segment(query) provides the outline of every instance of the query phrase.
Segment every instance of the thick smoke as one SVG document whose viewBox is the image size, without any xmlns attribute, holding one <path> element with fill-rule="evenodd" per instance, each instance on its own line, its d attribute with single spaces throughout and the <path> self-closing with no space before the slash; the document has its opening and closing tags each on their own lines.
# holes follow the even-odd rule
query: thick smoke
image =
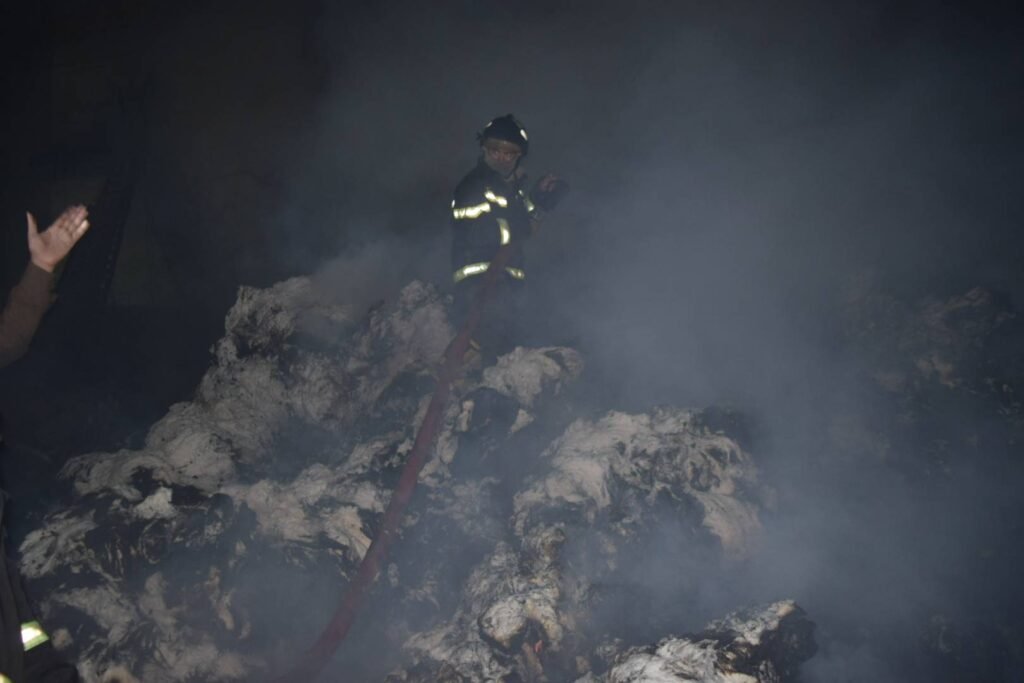
<svg viewBox="0 0 1024 683">
<path fill-rule="evenodd" d="M 527 341 L 572 344 L 585 353 L 596 406 L 640 411 L 658 403 L 733 406 L 753 421 L 751 450 L 779 491 L 778 511 L 767 518 L 764 543 L 744 567 L 725 568 L 666 549 L 666 561 L 626 577 L 682 593 L 695 574 L 707 578 L 684 622 L 692 625 L 751 600 L 795 598 L 818 624 L 824 650 L 807 668 L 808 680 L 906 680 L 893 651 L 878 651 L 867 634 L 891 632 L 913 645 L 919 626 L 938 614 L 981 617 L 1012 578 L 998 574 L 984 587 L 965 579 L 983 570 L 973 559 L 993 538 L 1001 509 L 1015 510 L 1015 477 L 965 463 L 938 483 L 917 483 L 892 464 L 914 454 L 874 457 L 869 444 L 845 459 L 829 451 L 830 420 L 839 413 L 870 414 L 871 406 L 838 329 L 843 296 L 867 274 L 899 297 L 946 296 L 979 284 L 1020 296 L 1020 199 L 1012 194 L 1022 170 L 1019 133 L 1022 58 L 1008 18 L 911 5 L 706 5 L 652 2 L 304 4 L 292 11 L 268 3 L 196 5 L 157 35 L 150 100 L 153 153 L 143 184 L 155 257 L 173 263 L 169 295 L 201 300 L 212 287 L 215 305 L 227 306 L 233 288 L 315 270 L 325 291 L 364 310 L 415 276 L 446 284 L 449 192 L 477 158 L 473 134 L 491 117 L 513 111 L 531 132 L 530 173 L 553 171 L 569 179 L 573 193 L 527 247 L 532 306 Z M 121 272 L 114 293 L 126 301 L 150 286 Z M 181 241 L 175 225 L 190 221 L 208 232 Z M 675 562 L 688 568 L 682 580 L 668 570 Z M 125 249 L 146 251 L 129 235 Z"/>
<path fill-rule="evenodd" d="M 1011 100 L 1010 49 L 1002 40 L 983 42 L 998 18 L 867 7 L 685 11 L 671 4 L 643 3 L 638 9 L 588 3 L 547 9 L 444 11 L 396 4 L 359 18 L 329 13 L 320 31 L 333 75 L 313 148 L 293 175 L 312 187 L 327 167 L 354 198 L 349 222 L 364 240 L 385 232 L 386 259 L 373 258 L 375 273 L 406 272 L 423 256 L 422 243 L 445 244 L 448 191 L 476 158 L 472 135 L 486 119 L 512 110 L 531 132 L 530 170 L 562 172 L 573 184 L 573 195 L 531 243 L 528 254 L 535 315 L 528 326 L 530 340 L 576 344 L 590 360 L 590 378 L 603 406 L 642 409 L 659 402 L 698 406 L 729 403 L 756 420 L 755 452 L 780 490 L 779 513 L 767 519 L 765 543 L 746 568 L 729 570 L 676 557 L 688 571 L 629 576 L 680 592 L 696 572 L 707 580 L 683 624 L 754 599 L 797 598 L 820 624 L 824 651 L 807 670 L 810 680 L 898 680 L 910 665 L 896 656 L 935 614 L 969 614 L 997 594 L 964 589 L 978 539 L 1010 492 L 995 491 L 995 504 L 981 502 L 994 483 L 972 466 L 940 484 L 913 483 L 865 449 L 838 466 L 825 437 L 835 414 L 868 414 L 868 392 L 856 381 L 837 326 L 844 295 L 867 273 L 899 296 L 948 295 L 980 283 L 1014 292 L 1014 219 L 1021 207 L 1007 196 L 1020 162 L 1010 128 L 1020 105 Z M 889 632 L 896 637 L 894 648 L 880 653 L 865 643 Z M 333 272 L 363 272 L 345 256 Z"/>
</svg>

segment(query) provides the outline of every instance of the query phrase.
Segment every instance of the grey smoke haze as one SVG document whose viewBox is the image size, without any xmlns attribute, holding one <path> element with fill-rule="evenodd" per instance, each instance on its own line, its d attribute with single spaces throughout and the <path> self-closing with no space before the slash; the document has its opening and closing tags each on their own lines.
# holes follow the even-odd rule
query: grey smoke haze
<svg viewBox="0 0 1024 683">
<path fill-rule="evenodd" d="M 781 513 L 768 521 L 765 544 L 746 569 L 729 573 L 704 564 L 704 576 L 719 576 L 684 620 L 697 628 L 706 615 L 751 600 L 792 596 L 806 606 L 831 644 L 807 670 L 808 680 L 899 680 L 907 674 L 859 642 L 864 632 L 890 631 L 912 643 L 919 624 L 935 614 L 981 614 L 994 594 L 962 584 L 1000 506 L 1013 500 L 1013 490 L 968 467 L 950 483 L 931 488 L 910 484 L 866 455 L 856 477 L 841 479 L 822 472 L 821 434 L 832 411 L 867 400 L 850 375 L 831 325 L 846 288 L 867 270 L 900 295 L 949 294 L 979 283 L 1018 293 L 1020 199 L 1011 194 L 1021 168 L 1018 121 L 1021 51 L 998 36 L 998 18 L 935 13 L 928 7 L 690 8 L 671 3 L 569 3 L 541 10 L 463 5 L 460 12 L 399 3 L 350 24 L 344 12 L 329 12 L 321 28 L 335 76 L 298 168 L 295 202 L 317 203 L 302 187 L 318 187 L 325 173 L 350 196 L 357 242 L 397 234 L 409 247 L 386 237 L 389 256 L 405 276 L 437 269 L 421 261 L 425 252 L 446 259 L 448 191 L 476 159 L 472 134 L 491 116 L 513 111 L 527 124 L 533 146 L 528 166 L 536 174 L 553 169 L 572 181 L 573 194 L 529 246 L 537 341 L 571 342 L 586 353 L 609 406 L 643 408 L 659 401 L 701 407 L 725 400 L 756 416 L 770 439 L 758 454 L 781 487 Z M 673 590 L 666 563 L 645 579 Z"/>
<path fill-rule="evenodd" d="M 535 147 L 528 164 L 535 175 L 552 168 L 571 179 L 575 193 L 531 246 L 531 278 L 545 295 L 543 313 L 552 335 L 577 337 L 629 379 L 626 394 L 648 401 L 687 395 L 701 401 L 766 389 L 775 396 L 782 381 L 799 383 L 808 354 L 820 355 L 814 313 L 832 305 L 848 279 L 869 268 L 902 291 L 950 290 L 985 279 L 1012 288 L 1015 219 L 1021 212 L 1008 193 L 1021 162 L 1011 135 L 1020 105 L 1010 99 L 1015 80 L 1007 60 L 1015 54 L 1000 42 L 980 46 L 968 20 L 961 32 L 943 36 L 948 24 L 922 10 L 843 8 L 681 10 L 671 3 L 559 5 L 545 10 L 427 8 L 397 3 L 355 19 L 330 10 L 319 28 L 335 76 L 290 176 L 296 182 L 289 200 L 300 208 L 317 205 L 326 179 L 349 201 L 344 219 L 350 240 L 365 241 L 397 233 L 418 253 L 424 240 L 447 240 L 447 199 L 454 182 L 475 162 L 474 132 L 494 114 L 513 110 L 527 123 Z"/>
<path fill-rule="evenodd" d="M 965 468 L 944 485 L 922 489 L 866 457 L 857 477 L 838 478 L 821 466 L 824 422 L 833 411 L 866 402 L 831 327 L 844 290 L 867 270 L 897 293 L 945 295 L 984 283 L 1021 296 L 1020 125 L 1024 59 L 1006 17 L 916 5 L 790 3 L 786 5 L 583 2 L 520 5 L 399 3 L 323 4 L 301 22 L 281 21 L 270 3 L 207 6 L 161 38 L 152 122 L 158 159 L 172 161 L 148 182 L 165 184 L 151 206 L 157 231 L 185 218 L 211 230 L 198 245 L 162 238 L 162 258 L 198 264 L 180 286 L 204 293 L 203 268 L 215 270 L 241 222 L 248 245 L 217 281 L 254 285 L 315 269 L 326 291 L 363 309 L 415 276 L 446 283 L 449 192 L 477 158 L 473 134 L 492 116 L 513 112 L 524 121 L 534 145 L 527 163 L 534 176 L 551 169 L 570 180 L 573 192 L 527 249 L 534 304 L 533 341 L 575 344 L 585 353 L 599 406 L 637 409 L 664 402 L 698 407 L 725 401 L 754 416 L 764 437 L 754 455 L 781 486 L 779 515 L 766 521 L 766 542 L 751 564 L 708 586 L 691 622 L 751 599 L 796 598 L 839 644 L 809 666 L 809 680 L 900 680 L 883 657 L 847 635 L 858 627 L 900 629 L 921 616 L 990 602 L 1004 585 L 964 586 L 962 580 L 1003 506 L 1014 510 L 1016 477 Z M 671 583 L 663 564 L 645 580 Z M 298 53 L 303 40 L 315 46 L 316 59 Z M 221 201 L 237 194 L 254 198 L 243 205 Z"/>
</svg>

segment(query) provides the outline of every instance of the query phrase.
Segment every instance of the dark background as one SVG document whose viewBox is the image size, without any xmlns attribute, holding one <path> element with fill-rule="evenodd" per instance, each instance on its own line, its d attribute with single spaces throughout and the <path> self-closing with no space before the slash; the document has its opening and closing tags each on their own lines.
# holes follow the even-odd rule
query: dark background
<svg viewBox="0 0 1024 683">
<path fill-rule="evenodd" d="M 808 338 L 800 316 L 815 316 L 849 280 L 869 270 L 901 295 L 943 295 L 986 284 L 1019 298 L 1022 50 L 1017 15 L 1007 10 L 926 3 L 787 3 L 770 9 L 751 3 L 606 2 L 497 4 L 447 3 L 429 8 L 412 3 L 226 2 L 51 2 L 8 4 L 3 19 L 3 280 L 11 285 L 25 260 L 23 211 L 33 209 L 44 223 L 75 200 L 90 204 L 94 227 L 71 261 L 59 287 L 62 303 L 51 315 L 36 347 L 68 349 L 67 335 L 76 338 L 76 371 L 117 356 L 147 395 L 173 385 L 161 403 L 191 388 L 239 284 L 263 286 L 285 277 L 325 270 L 342 296 L 370 301 L 415 274 L 444 281 L 447 194 L 475 157 L 472 133 L 496 114 L 514 110 L 532 131 L 534 171 L 556 170 L 571 179 L 575 193 L 556 224 L 531 246 L 535 282 L 560 296 L 544 300 L 557 337 L 586 340 L 644 400 L 678 399 L 681 372 L 663 373 L 664 360 L 686 369 L 689 400 L 746 390 L 751 369 L 777 364 L 776 352 Z"/>
<path fill-rule="evenodd" d="M 562 173 L 574 189 L 564 206 L 529 246 L 533 340 L 575 344 L 585 352 L 599 404 L 639 410 L 660 402 L 699 407 L 725 401 L 757 416 L 773 437 L 761 454 L 797 500 L 753 596 L 796 595 L 818 619 L 836 613 L 835 624 L 901 624 L 940 602 L 976 601 L 927 570 L 974 572 L 961 547 L 993 530 L 993 521 L 1017 512 L 1017 470 L 997 469 L 959 490 L 914 488 L 874 462 L 862 489 L 837 490 L 813 468 L 821 416 L 830 406 L 870 401 L 849 381 L 835 312 L 853 284 L 867 280 L 907 301 L 989 287 L 1013 307 L 1022 297 L 1021 117 L 1024 65 L 1019 16 L 1009 6 L 918 3 L 447 2 L 335 3 L 315 0 L 187 2 L 8 2 L 0 12 L 3 105 L 1 224 L 4 286 L 14 284 L 26 259 L 23 212 L 28 208 L 46 224 L 68 203 L 87 202 L 94 227 L 73 254 L 60 280 L 59 297 L 28 357 L 3 372 L 0 403 L 19 461 L 6 467 L 23 519 L 61 499 L 51 471 L 72 454 L 132 444 L 171 402 L 190 398 L 239 285 L 265 286 L 289 276 L 316 274 L 328 295 L 364 307 L 416 276 L 446 285 L 449 192 L 475 159 L 474 132 L 494 116 L 514 111 L 531 133 L 530 169 Z M 873 681 L 889 670 L 851 645 L 842 666 L 876 666 Z M 880 560 L 849 571 L 849 544 Z"/>
</svg>

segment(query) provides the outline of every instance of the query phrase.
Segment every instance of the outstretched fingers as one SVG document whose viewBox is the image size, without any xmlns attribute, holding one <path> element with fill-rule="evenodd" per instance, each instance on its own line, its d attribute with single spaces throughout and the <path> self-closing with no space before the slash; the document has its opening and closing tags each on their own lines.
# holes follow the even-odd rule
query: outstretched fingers
<svg viewBox="0 0 1024 683">
<path fill-rule="evenodd" d="M 58 262 L 64 258 L 75 244 L 89 228 L 88 211 L 83 205 L 75 205 L 67 209 L 44 231 L 40 233 L 34 216 L 30 213 L 26 214 L 28 233 L 28 244 L 33 263 L 47 271 L 51 272 Z"/>
<path fill-rule="evenodd" d="M 54 231 L 54 236 L 69 246 L 74 244 L 89 229 L 88 211 L 83 205 L 76 205 L 65 210 L 50 229 Z"/>
<path fill-rule="evenodd" d="M 34 217 L 31 212 L 26 212 L 27 227 L 28 231 L 28 235 L 30 242 L 34 237 L 38 236 L 38 226 Z"/>
<path fill-rule="evenodd" d="M 87 211 L 85 207 L 81 205 L 76 205 L 65 210 L 57 220 L 54 225 L 57 230 L 73 234 L 77 231 L 81 223 L 86 219 Z"/>
<path fill-rule="evenodd" d="M 89 221 L 87 219 L 83 219 L 74 229 L 72 234 L 74 239 L 77 240 L 89 229 L 90 225 Z"/>
</svg>

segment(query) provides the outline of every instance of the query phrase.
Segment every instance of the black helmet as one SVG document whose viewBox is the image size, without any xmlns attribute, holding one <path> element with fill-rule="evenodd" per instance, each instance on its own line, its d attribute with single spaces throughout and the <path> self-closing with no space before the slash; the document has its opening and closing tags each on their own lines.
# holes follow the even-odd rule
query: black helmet
<svg viewBox="0 0 1024 683">
<path fill-rule="evenodd" d="M 477 135 L 477 140 L 481 143 L 487 139 L 495 139 L 502 140 L 516 144 L 522 149 L 522 155 L 526 157 L 529 147 L 528 135 L 522 125 L 511 113 L 491 120 Z"/>
</svg>

